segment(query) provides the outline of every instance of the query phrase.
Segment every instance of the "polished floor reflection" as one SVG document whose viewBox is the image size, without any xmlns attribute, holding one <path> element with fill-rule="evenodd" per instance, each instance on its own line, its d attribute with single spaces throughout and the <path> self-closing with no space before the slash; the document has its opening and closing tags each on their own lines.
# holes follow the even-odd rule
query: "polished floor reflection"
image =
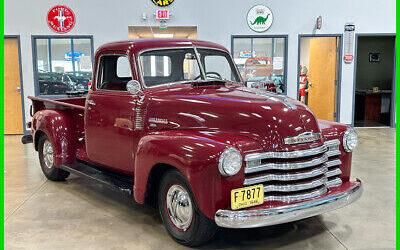
<svg viewBox="0 0 400 250">
<path fill-rule="evenodd" d="M 41 172 L 36 152 L 31 144 L 25 145 L 20 144 L 20 136 L 5 136 L 5 249 L 12 249 L 167 249 L 183 249 L 186 248 L 174 242 L 168 235 L 162 224 L 157 210 L 134 203 L 129 197 L 77 176 L 71 175 L 66 182 L 58 183 L 47 181 Z M 352 176 L 360 178 L 364 185 L 364 193 L 360 200 L 348 207 L 315 217 L 281 225 L 247 230 L 221 230 L 214 241 L 200 249 L 366 249 L 395 249 L 395 130 L 388 128 L 378 129 L 359 129 L 360 144 L 353 157 L 353 167 Z"/>
</svg>

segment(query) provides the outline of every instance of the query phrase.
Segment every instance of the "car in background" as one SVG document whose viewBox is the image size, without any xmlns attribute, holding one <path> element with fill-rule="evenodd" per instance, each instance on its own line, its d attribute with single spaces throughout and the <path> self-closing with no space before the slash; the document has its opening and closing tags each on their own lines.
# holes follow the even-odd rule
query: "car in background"
<svg viewBox="0 0 400 250">
<path fill-rule="evenodd" d="M 40 94 L 45 95 L 60 95 L 78 91 L 87 91 L 88 87 L 88 81 L 90 81 L 85 78 L 81 78 L 77 77 L 71 74 L 52 72 L 39 72 L 38 75 Z"/>
<path fill-rule="evenodd" d="M 91 82 L 92 76 L 92 72 L 82 71 L 75 71 L 73 72 L 66 72 L 67 75 L 72 76 L 75 80 L 76 78 L 77 87 L 80 89 L 88 90 L 88 84 L 90 80 Z"/>
<path fill-rule="evenodd" d="M 42 95 L 57 95 L 64 94 L 68 91 L 70 91 L 72 87 L 68 81 L 64 78 L 62 73 L 50 72 L 39 72 L 38 74 L 38 78 L 40 93 Z"/>
</svg>

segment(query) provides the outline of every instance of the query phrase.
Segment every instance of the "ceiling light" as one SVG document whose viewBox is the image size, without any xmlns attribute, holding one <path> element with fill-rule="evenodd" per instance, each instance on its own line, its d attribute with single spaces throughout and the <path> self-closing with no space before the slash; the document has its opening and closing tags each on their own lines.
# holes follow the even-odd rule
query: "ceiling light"
<svg viewBox="0 0 400 250">
<path fill-rule="evenodd" d="M 173 38 L 174 34 L 153 34 L 154 38 Z"/>
</svg>

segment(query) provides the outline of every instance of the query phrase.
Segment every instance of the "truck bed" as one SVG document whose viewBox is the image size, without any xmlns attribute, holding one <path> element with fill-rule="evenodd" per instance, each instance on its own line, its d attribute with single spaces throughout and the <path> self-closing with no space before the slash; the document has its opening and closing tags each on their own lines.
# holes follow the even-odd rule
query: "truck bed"
<svg viewBox="0 0 400 250">
<path fill-rule="evenodd" d="M 85 103 L 86 97 L 67 98 L 61 99 L 48 99 L 30 96 L 28 98 L 32 100 L 32 107 L 33 109 L 31 113 L 33 114 L 41 110 L 48 109 L 76 109 L 84 111 L 85 107 Z"/>
<path fill-rule="evenodd" d="M 85 147 L 85 143 L 83 139 L 85 138 L 84 125 L 84 116 L 86 97 L 79 97 L 59 99 L 48 99 L 36 97 L 29 96 L 28 98 L 32 100 L 31 114 L 32 116 L 40 111 L 53 110 L 58 112 L 64 116 L 70 117 L 68 126 L 74 134 L 72 137 L 76 139 L 74 142 L 76 146 L 76 158 L 86 161 L 88 160 Z"/>
</svg>

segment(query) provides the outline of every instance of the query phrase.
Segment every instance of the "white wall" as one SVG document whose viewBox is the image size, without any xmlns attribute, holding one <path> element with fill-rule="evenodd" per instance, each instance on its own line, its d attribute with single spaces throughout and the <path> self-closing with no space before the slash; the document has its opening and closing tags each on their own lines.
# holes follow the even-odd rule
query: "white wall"
<svg viewBox="0 0 400 250">
<path fill-rule="evenodd" d="M 274 1 L 206 0 L 176 0 L 169 8 L 173 14 L 168 24 L 175 26 L 184 26 L 189 25 L 198 27 L 198 39 L 208 40 L 222 44 L 230 50 L 231 40 L 231 35 L 255 35 L 260 34 L 250 30 L 246 22 L 247 11 L 255 4 L 263 3 L 271 8 L 274 15 L 274 22 L 269 30 L 261 35 L 282 34 L 288 34 L 288 67 L 287 72 L 288 96 L 296 97 L 297 88 L 298 34 L 312 34 L 317 16 L 321 15 L 323 20 L 322 29 L 317 31 L 318 34 L 342 34 L 345 22 L 354 22 L 356 26 L 356 33 L 395 33 L 395 0 L 334 0 L 326 1 L 314 0 L 300 1 L 296 0 Z M 67 35 L 93 35 L 95 48 L 108 41 L 128 39 L 128 25 L 138 25 L 155 24 L 153 13 L 157 8 L 150 0 L 115 0 L 111 1 L 89 0 L 60 0 L 56 2 L 52 0 L 5 0 L 5 35 L 21 35 L 22 63 L 25 96 L 34 95 L 31 40 L 31 35 L 57 35 L 48 28 L 46 21 L 47 11 L 56 4 L 64 4 L 72 8 L 76 16 L 77 22 L 73 30 Z M 350 64 L 342 63 L 342 84 L 340 121 L 344 123 L 351 123 L 352 116 L 354 63 Z M 29 112 L 30 100 L 25 99 L 26 120 L 30 121 Z M 147 22 L 141 20 L 141 15 L 144 11 L 148 17 Z"/>
<path fill-rule="evenodd" d="M 310 40 L 313 38 L 307 37 L 303 37 L 300 42 L 300 65 L 305 66 L 309 69 L 309 60 L 310 44 Z"/>
</svg>

